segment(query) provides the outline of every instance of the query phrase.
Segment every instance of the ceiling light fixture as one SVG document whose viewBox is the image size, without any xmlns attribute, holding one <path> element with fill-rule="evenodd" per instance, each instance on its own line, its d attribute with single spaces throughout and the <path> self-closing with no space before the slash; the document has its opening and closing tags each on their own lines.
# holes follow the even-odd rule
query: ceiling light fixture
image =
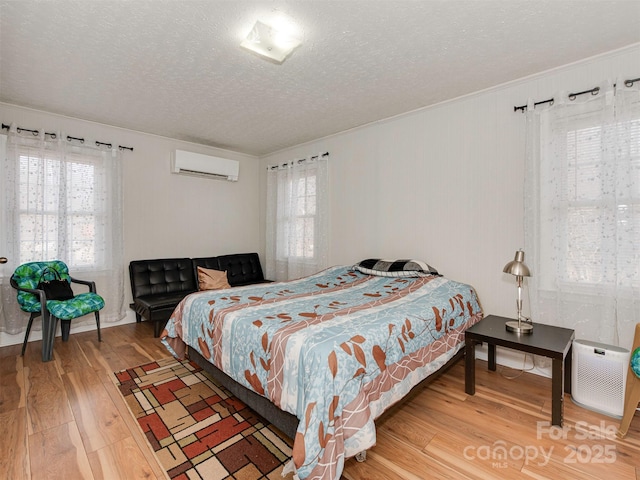
<svg viewBox="0 0 640 480">
<path fill-rule="evenodd" d="M 275 27 L 258 20 L 253 27 L 244 41 L 240 45 L 244 48 L 263 57 L 270 59 L 278 63 L 282 63 L 293 51 L 296 48 L 301 45 L 302 41 L 293 33 L 284 29 Z"/>
</svg>

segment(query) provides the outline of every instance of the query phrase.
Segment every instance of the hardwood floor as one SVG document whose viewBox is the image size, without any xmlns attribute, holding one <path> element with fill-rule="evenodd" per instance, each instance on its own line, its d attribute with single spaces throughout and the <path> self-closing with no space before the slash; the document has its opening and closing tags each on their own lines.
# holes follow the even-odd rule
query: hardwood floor
<svg viewBox="0 0 640 480">
<path fill-rule="evenodd" d="M 550 379 L 526 373 L 511 381 L 499 372 L 488 372 L 485 363 L 479 361 L 476 370 L 476 394 L 470 397 L 464 393 L 464 359 L 430 385 L 417 391 L 378 420 L 378 444 L 368 451 L 366 462 L 346 461 L 344 476 L 347 480 L 374 479 L 487 479 L 516 478 L 591 479 L 608 478 L 640 480 L 640 415 L 636 414 L 625 440 L 615 438 L 619 420 L 578 407 L 565 395 L 565 429 L 550 427 Z M 41 342 L 31 342 L 25 355 L 20 357 L 20 345 L 0 348 L 0 468 L 2 479 L 161 479 L 166 478 L 113 382 L 112 372 L 166 357 L 168 353 L 152 333 L 152 325 L 142 323 L 103 329 L 103 342 L 98 344 L 96 332 L 72 334 L 68 343 L 63 343 L 57 337 L 54 348 L 54 362 L 42 363 L 40 359 Z"/>
</svg>

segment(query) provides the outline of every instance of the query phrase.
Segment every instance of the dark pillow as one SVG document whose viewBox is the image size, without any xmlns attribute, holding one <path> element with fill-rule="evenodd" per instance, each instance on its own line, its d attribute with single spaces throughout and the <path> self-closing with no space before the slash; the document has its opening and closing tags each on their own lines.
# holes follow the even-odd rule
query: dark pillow
<svg viewBox="0 0 640 480">
<path fill-rule="evenodd" d="M 353 268 L 365 274 L 390 277 L 422 277 L 426 276 L 439 275 L 436 269 L 424 262 L 416 260 L 394 260 L 372 259 L 366 259 L 353 266 Z"/>
</svg>

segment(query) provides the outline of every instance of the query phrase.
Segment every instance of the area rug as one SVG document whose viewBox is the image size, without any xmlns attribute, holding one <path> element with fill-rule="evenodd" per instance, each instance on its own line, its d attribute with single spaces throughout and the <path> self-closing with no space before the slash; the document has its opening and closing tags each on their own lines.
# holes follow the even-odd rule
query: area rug
<svg viewBox="0 0 640 480">
<path fill-rule="evenodd" d="M 182 480 L 204 479 L 209 480 L 236 479 L 240 480 L 275 479 L 281 480 L 283 467 L 291 455 L 291 441 L 216 382 L 198 366 L 187 361 L 182 362 L 169 358 L 114 373 L 118 387 L 161 464 L 171 479 Z M 293 478 L 291 473 L 283 478 Z"/>
</svg>

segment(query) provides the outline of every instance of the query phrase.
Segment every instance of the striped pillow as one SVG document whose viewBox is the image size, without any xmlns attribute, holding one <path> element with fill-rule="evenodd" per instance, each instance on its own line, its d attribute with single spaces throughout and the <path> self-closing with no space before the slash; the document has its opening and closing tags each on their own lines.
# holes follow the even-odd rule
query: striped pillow
<svg viewBox="0 0 640 480">
<path fill-rule="evenodd" d="M 379 276 L 392 277 L 422 277 L 435 275 L 439 276 L 437 270 L 424 262 L 416 260 L 393 260 L 371 259 L 366 259 L 353 266 L 354 269 L 366 274 Z"/>
</svg>

